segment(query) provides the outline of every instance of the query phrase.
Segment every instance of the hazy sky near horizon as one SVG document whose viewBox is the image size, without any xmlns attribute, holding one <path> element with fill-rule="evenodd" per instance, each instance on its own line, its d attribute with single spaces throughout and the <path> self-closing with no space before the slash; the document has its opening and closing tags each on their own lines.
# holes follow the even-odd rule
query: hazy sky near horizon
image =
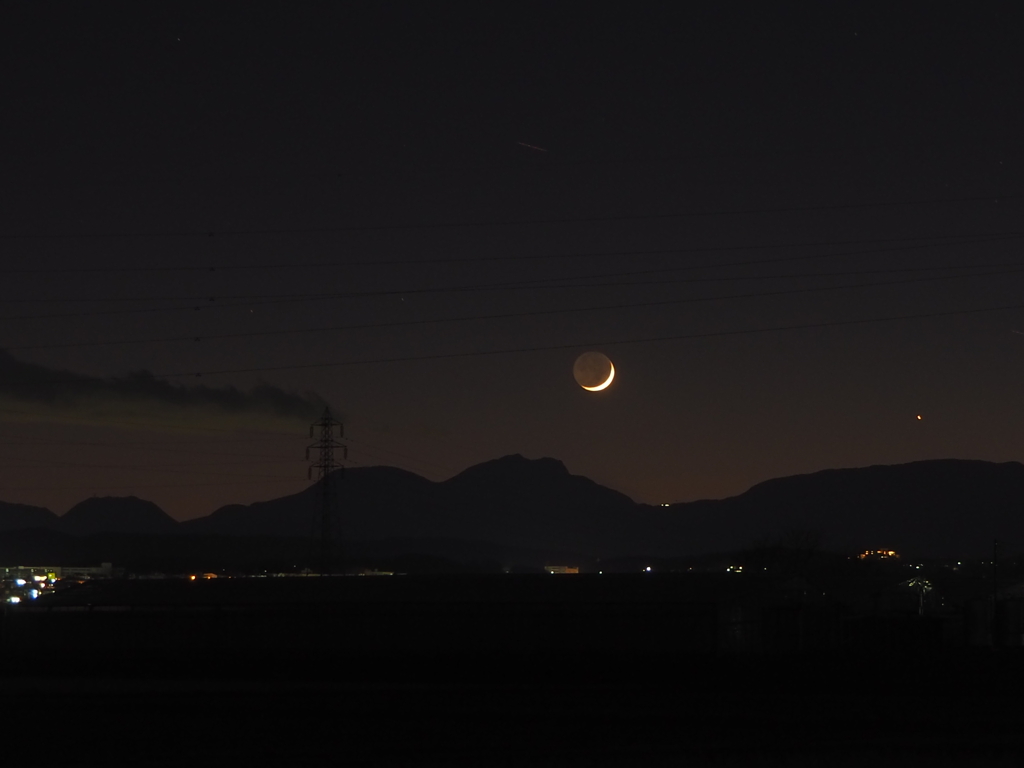
<svg viewBox="0 0 1024 768">
<path fill-rule="evenodd" d="M 829 468 L 952 457 L 1004 461 L 1024 459 L 1024 299 L 1021 64 L 1016 21 L 995 11 L 907 7 L 687 4 L 656 9 L 494 4 L 464 12 L 463 4 L 156 3 L 115 6 L 70 3 L 8 4 L 0 9 L 7 153 L 0 194 L 0 349 L 0 500 L 46 505 L 60 513 L 87 495 L 138 495 L 184 520 L 226 504 L 281 496 L 306 486 L 307 410 L 328 402 L 345 421 L 352 466 L 391 464 L 440 480 L 480 461 L 511 453 L 560 458 L 570 470 L 650 503 L 732 495 L 771 477 Z M 609 355 L 618 375 L 606 392 L 586 393 L 572 379 L 573 360 L 589 349 Z M 54 382 L 24 386 L 23 372 L 52 371 Z"/>
</svg>

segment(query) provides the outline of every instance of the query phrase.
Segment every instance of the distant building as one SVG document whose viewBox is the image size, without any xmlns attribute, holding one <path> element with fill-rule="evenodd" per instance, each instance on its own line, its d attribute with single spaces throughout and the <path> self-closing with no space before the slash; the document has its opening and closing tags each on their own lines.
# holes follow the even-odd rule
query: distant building
<svg viewBox="0 0 1024 768">
<path fill-rule="evenodd" d="M 115 575 L 112 563 L 106 562 L 97 567 L 64 566 L 57 569 L 59 571 L 58 578 L 67 579 L 83 579 L 110 578 Z"/>
<path fill-rule="evenodd" d="M 58 582 L 75 582 L 101 578 L 110 578 L 117 575 L 111 563 L 104 563 L 97 567 L 53 566 L 0 566 L 0 601 L 8 603 L 22 603 L 61 586 Z"/>
<path fill-rule="evenodd" d="M 553 574 L 579 574 L 579 566 L 555 565 L 546 565 L 543 570 Z"/>
<path fill-rule="evenodd" d="M 43 581 L 49 579 L 61 579 L 62 569 L 56 566 L 8 566 L 6 567 L 0 567 L 0 580 L 9 581 L 20 579 L 27 581 Z"/>
<path fill-rule="evenodd" d="M 857 556 L 861 560 L 874 560 L 895 559 L 899 559 L 900 555 L 893 550 L 867 550 Z"/>
</svg>

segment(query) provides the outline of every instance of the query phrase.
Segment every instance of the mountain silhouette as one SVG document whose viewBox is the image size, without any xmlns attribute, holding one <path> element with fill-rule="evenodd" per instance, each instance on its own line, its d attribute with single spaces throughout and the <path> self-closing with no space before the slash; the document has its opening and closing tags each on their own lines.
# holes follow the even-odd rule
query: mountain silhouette
<svg viewBox="0 0 1024 768">
<path fill-rule="evenodd" d="M 154 503 L 133 496 L 123 497 L 93 497 L 80 502 L 58 519 L 56 526 L 59 531 L 80 536 L 102 533 L 160 534 L 175 533 L 180 525 Z"/>
<path fill-rule="evenodd" d="M 607 557 L 641 554 L 663 557 L 744 549 L 799 533 L 816 536 L 824 547 L 850 553 L 870 548 L 892 548 L 921 557 L 956 557 L 989 553 L 994 538 L 1024 544 L 1024 465 L 958 460 L 924 461 L 901 465 L 832 470 L 766 481 L 733 498 L 676 504 L 666 508 L 640 504 L 585 477 L 571 475 L 560 461 L 548 458 L 531 460 L 515 454 L 476 465 L 445 481 L 435 484 L 411 473 L 386 467 L 352 469 L 334 478 L 344 537 L 356 541 L 392 538 L 439 538 L 484 541 L 507 546 Z M 299 494 L 253 505 L 226 507 L 210 516 L 184 524 L 191 530 L 236 535 L 309 535 L 316 529 L 318 488 L 312 487 Z"/>
<path fill-rule="evenodd" d="M 340 510 L 342 535 L 349 539 L 375 539 L 396 536 L 418 537 L 427 536 L 444 537 L 443 533 L 430 525 L 432 493 L 436 484 L 411 472 L 391 467 L 379 466 L 336 471 L 331 477 L 335 500 Z M 317 530 L 321 506 L 321 492 L 318 485 L 313 485 L 299 493 L 277 499 L 246 505 L 229 505 L 218 509 L 208 516 L 187 521 L 180 526 L 187 533 L 247 535 L 309 536 Z"/>
<path fill-rule="evenodd" d="M 0 532 L 20 530 L 30 528 L 55 526 L 59 518 L 51 511 L 45 508 L 28 505 L 0 502 Z"/>
<path fill-rule="evenodd" d="M 891 548 L 921 557 L 983 556 L 992 552 L 993 540 L 1024 550 L 1024 466 L 1017 462 L 999 463 L 949 459 L 851 469 L 834 469 L 762 482 L 736 498 L 676 506 L 694 519 L 691 534 L 710 550 L 725 535 L 717 521 L 725 517 L 753 543 L 790 531 L 817 532 L 826 548 L 849 550 Z"/>
<path fill-rule="evenodd" d="M 528 551 L 556 558 L 604 558 L 643 555 L 662 557 L 733 551 L 779 541 L 796 534 L 817 539 L 825 549 L 852 554 L 865 549 L 893 548 L 910 557 L 984 557 L 998 538 L 1009 551 L 1024 551 L 1024 465 L 961 460 L 924 461 L 900 465 L 831 470 L 764 481 L 735 497 L 655 507 L 633 502 L 628 496 L 569 472 L 561 462 L 550 458 L 531 460 L 515 454 L 476 465 L 447 480 L 436 483 L 404 470 L 383 466 L 340 470 L 330 477 L 340 536 L 350 543 L 390 542 L 388 552 L 401 542 L 432 552 L 430 541 L 468 557 L 476 550 L 492 559 L 495 552 Z M 229 541 L 232 537 L 309 538 L 316 532 L 321 508 L 321 486 L 313 485 L 299 493 L 253 504 L 225 506 L 202 518 L 176 523 L 153 503 L 132 497 L 87 499 L 59 518 L 42 508 L 0 503 L 0 531 L 45 526 L 66 534 L 175 534 Z"/>
<path fill-rule="evenodd" d="M 612 543 L 640 545 L 645 537 L 633 535 L 640 528 L 635 525 L 649 508 L 635 503 L 628 496 L 600 485 L 586 477 L 571 475 L 562 462 L 551 458 L 530 460 L 518 455 L 512 455 L 471 467 L 439 485 L 439 506 L 444 509 L 448 528 L 447 535 L 499 542 L 516 547 L 536 547 L 540 544 L 551 549 L 597 554 L 605 552 Z"/>
<path fill-rule="evenodd" d="M 629 535 L 629 523 L 639 507 L 630 498 L 583 477 L 570 475 L 562 463 L 554 459 L 529 460 L 516 454 L 474 466 L 448 480 L 437 484 L 409 472 L 389 467 L 355 468 L 336 473 L 331 482 L 340 512 L 342 535 L 349 539 L 420 538 L 455 539 L 486 541 L 506 546 L 581 552 L 602 551 L 607 541 Z M 320 489 L 316 485 L 292 496 L 246 506 L 234 505 L 219 509 L 207 517 L 182 524 L 189 533 L 308 535 L 315 531 L 319 512 Z"/>
</svg>

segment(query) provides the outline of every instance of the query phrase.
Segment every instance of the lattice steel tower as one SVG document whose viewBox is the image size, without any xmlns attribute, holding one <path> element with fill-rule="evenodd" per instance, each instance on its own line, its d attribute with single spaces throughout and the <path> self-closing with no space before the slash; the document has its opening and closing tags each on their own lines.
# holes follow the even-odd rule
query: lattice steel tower
<svg viewBox="0 0 1024 768">
<path fill-rule="evenodd" d="M 343 424 L 332 417 L 329 408 L 325 408 L 322 417 L 310 426 L 310 438 L 315 437 L 315 430 L 319 428 L 319 440 L 306 448 L 306 460 L 310 461 L 310 451 L 318 448 L 318 460 L 309 466 L 308 477 L 312 479 L 313 470 L 317 469 L 321 500 L 320 521 L 320 575 L 328 575 L 333 572 L 334 562 L 334 534 L 332 522 L 333 503 L 331 473 L 340 466 L 335 461 L 336 451 L 341 453 L 343 459 L 347 459 L 347 447 L 337 439 L 343 437 Z M 339 477 L 341 473 L 337 472 L 335 477 Z M 334 435 L 337 427 L 337 438 Z"/>
</svg>

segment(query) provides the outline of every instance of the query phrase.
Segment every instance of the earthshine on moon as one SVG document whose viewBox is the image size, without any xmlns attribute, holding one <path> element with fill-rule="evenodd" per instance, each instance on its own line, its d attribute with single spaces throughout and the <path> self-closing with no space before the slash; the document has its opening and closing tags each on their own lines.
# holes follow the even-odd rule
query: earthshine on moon
<svg viewBox="0 0 1024 768">
<path fill-rule="evenodd" d="M 609 387 L 615 376 L 615 368 L 609 358 L 600 352 L 588 352 L 579 356 L 574 363 L 573 374 L 576 381 L 582 388 L 588 391 L 601 391 Z"/>
</svg>

